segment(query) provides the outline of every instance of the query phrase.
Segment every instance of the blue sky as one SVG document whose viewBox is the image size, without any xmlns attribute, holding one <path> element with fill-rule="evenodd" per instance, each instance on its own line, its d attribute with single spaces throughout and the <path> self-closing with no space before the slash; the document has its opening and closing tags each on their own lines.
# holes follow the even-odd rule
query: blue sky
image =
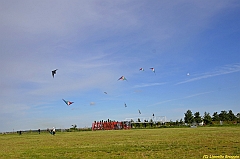
<svg viewBox="0 0 240 159">
<path fill-rule="evenodd" d="M 202 116 L 205 111 L 211 113 L 232 110 L 236 115 L 240 110 L 240 15 L 240 2 L 234 0 L 190 1 L 186 0 L 178 1 L 157 1 L 141 0 L 119 1 L 102 0 L 80 1 L 32 1 L 28 0 L 18 1 L 11 1 L 1 0 L 0 5 L 0 91 L 0 132 L 16 130 L 43 129 L 54 127 L 59 128 L 70 128 L 73 123 L 80 127 L 90 127 L 93 121 L 110 119 L 120 121 L 126 118 L 151 117 L 153 112 L 156 116 L 166 116 L 167 120 L 179 120 L 184 118 L 184 113 L 189 109 L 194 113 L 199 111 Z M 73 105 L 67 106 L 61 99 L 73 101 Z M 51 70 L 58 69 L 57 74 L 52 79 Z M 117 81 L 121 76 L 125 76 L 128 81 Z M 150 70 L 151 67 L 155 68 L 155 73 Z M 138 114 L 138 108 L 143 114 Z M 138 71 L 142 67 L 145 71 Z M 128 104 L 126 109 L 124 103 Z"/>
</svg>

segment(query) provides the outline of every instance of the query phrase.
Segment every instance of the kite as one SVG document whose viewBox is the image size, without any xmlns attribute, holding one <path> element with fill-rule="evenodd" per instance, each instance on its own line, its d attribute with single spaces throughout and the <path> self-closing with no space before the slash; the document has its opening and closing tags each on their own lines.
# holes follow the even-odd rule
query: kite
<svg viewBox="0 0 240 159">
<path fill-rule="evenodd" d="M 95 102 L 90 102 L 91 107 L 92 106 L 95 105 Z"/>
<path fill-rule="evenodd" d="M 117 80 L 126 80 L 127 82 L 127 79 L 123 76 L 122 76 Z"/>
<path fill-rule="evenodd" d="M 127 107 L 126 103 L 124 103 L 125 107 Z"/>
<path fill-rule="evenodd" d="M 138 109 L 139 114 L 141 114 L 141 111 Z"/>
<path fill-rule="evenodd" d="M 139 71 L 144 71 L 144 69 L 142 68 L 140 68 Z"/>
<path fill-rule="evenodd" d="M 56 69 L 52 71 L 52 75 L 54 79 L 54 75 L 57 73 L 55 72 L 59 69 Z"/>
<path fill-rule="evenodd" d="M 106 94 L 107 94 L 107 92 L 103 92 Z"/>
<path fill-rule="evenodd" d="M 69 106 L 74 103 L 74 102 L 63 100 L 65 99 L 61 99 Z"/>
<path fill-rule="evenodd" d="M 190 73 L 187 73 L 187 76 L 190 76 Z"/>
<path fill-rule="evenodd" d="M 155 69 L 154 68 L 149 68 L 154 72 L 155 74 Z"/>
</svg>

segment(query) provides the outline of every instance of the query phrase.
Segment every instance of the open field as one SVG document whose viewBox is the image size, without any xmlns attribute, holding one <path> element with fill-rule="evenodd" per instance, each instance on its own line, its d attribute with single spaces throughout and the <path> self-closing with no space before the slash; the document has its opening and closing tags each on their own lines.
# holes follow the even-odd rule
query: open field
<svg viewBox="0 0 240 159">
<path fill-rule="evenodd" d="M 0 158 L 203 158 L 203 155 L 208 155 L 209 158 L 214 156 L 209 156 L 211 155 L 227 157 L 225 155 L 240 157 L 240 127 L 199 127 L 197 128 L 170 128 L 148 129 L 123 130 L 107 131 L 94 131 L 72 132 L 57 132 L 55 136 L 53 136 L 48 133 L 44 133 L 38 134 L 37 132 L 31 133 L 23 133 L 22 135 L 14 134 L 0 135 Z"/>
</svg>

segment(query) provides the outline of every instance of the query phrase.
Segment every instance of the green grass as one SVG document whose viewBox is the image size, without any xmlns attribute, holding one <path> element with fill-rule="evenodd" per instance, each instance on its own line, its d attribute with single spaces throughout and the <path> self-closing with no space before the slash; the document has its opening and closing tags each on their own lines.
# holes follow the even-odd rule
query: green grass
<svg viewBox="0 0 240 159">
<path fill-rule="evenodd" d="M 175 128 L 153 129 L 118 130 L 112 131 L 93 131 L 71 132 L 57 132 L 55 136 L 53 136 L 48 133 L 25 133 L 21 135 L 15 134 L 0 135 L 0 158 L 201 158 L 205 155 L 236 155 L 240 156 L 240 127 L 199 127 L 197 128 Z"/>
</svg>

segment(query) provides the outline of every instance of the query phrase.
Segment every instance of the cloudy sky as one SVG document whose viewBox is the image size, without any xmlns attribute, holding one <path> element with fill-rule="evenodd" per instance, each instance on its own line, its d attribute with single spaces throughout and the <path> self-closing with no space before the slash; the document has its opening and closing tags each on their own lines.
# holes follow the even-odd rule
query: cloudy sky
<svg viewBox="0 0 240 159">
<path fill-rule="evenodd" d="M 126 118 L 151 117 L 153 112 L 156 116 L 166 116 L 167 120 L 179 120 L 184 118 L 184 113 L 189 109 L 194 113 L 199 111 L 202 116 L 205 111 L 211 113 L 232 110 L 236 115 L 240 110 L 240 2 L 233 0 L 192 1 L 184 0 L 180 1 L 130 0 L 113 1 L 109 0 L 97 0 L 83 1 L 76 0 L 40 1 L 22 0 L 24 1 L 0 0 L 0 116 L 0 132 L 17 130 L 44 129 L 53 127 L 60 128 L 70 128 L 73 123 L 80 127 L 91 127 L 91 123 L 96 120 L 116 120 L 120 121 Z M 73 105 L 67 106 L 61 99 L 73 101 Z M 57 74 L 53 78 L 50 72 L 58 68 Z M 125 76 L 127 81 L 118 80 L 121 76 Z M 155 74 L 150 68 L 155 68 Z M 143 114 L 138 114 L 138 108 Z M 145 71 L 139 71 L 142 67 Z"/>
</svg>

